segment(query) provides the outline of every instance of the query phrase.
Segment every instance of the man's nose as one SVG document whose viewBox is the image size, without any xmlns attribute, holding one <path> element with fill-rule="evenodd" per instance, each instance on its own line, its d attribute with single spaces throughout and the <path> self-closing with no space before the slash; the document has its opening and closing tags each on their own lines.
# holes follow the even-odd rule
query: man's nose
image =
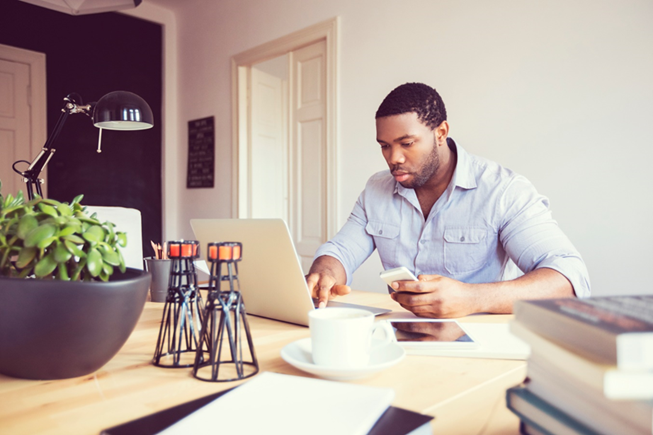
<svg viewBox="0 0 653 435">
<path fill-rule="evenodd" d="M 401 147 L 392 147 L 390 153 L 388 161 L 388 163 L 393 164 L 401 164 L 405 162 L 405 157 L 403 151 Z"/>
</svg>

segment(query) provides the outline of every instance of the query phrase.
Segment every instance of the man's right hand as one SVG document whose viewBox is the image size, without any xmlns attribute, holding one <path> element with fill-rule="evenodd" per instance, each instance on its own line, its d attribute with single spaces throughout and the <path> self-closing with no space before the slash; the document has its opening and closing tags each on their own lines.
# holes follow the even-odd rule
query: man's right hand
<svg viewBox="0 0 653 435">
<path fill-rule="evenodd" d="M 318 299 L 318 308 L 322 308 L 326 307 L 327 301 L 339 296 L 349 294 L 351 290 L 349 286 L 345 285 L 338 285 L 333 277 L 327 274 L 313 273 L 306 276 L 307 284 L 313 298 Z"/>
<path fill-rule="evenodd" d="M 339 296 L 349 294 L 351 290 L 349 286 L 343 284 L 346 280 L 346 274 L 344 268 L 338 260 L 329 256 L 321 256 L 315 260 L 306 278 L 307 285 L 312 297 L 318 299 L 318 308 L 324 308 L 329 300 Z"/>
</svg>

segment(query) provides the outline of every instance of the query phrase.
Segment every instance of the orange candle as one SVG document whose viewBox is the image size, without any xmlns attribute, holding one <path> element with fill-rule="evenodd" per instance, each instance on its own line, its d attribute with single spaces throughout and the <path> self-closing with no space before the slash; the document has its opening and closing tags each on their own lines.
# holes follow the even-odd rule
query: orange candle
<svg viewBox="0 0 653 435">
<path fill-rule="evenodd" d="M 217 246 L 213 245 L 212 245 L 210 246 L 209 247 L 209 259 L 215 260 L 216 258 L 217 260 L 218 253 Z"/>
<path fill-rule="evenodd" d="M 240 245 L 235 245 L 233 248 L 233 259 L 236 260 L 240 259 L 241 253 Z"/>
<path fill-rule="evenodd" d="M 232 258 L 232 247 L 230 246 L 220 246 L 219 249 L 219 259 L 222 260 L 231 260 Z"/>
<path fill-rule="evenodd" d="M 180 253 L 180 245 L 178 244 L 170 244 L 169 247 L 169 256 L 172 257 L 179 257 Z"/>
<path fill-rule="evenodd" d="M 184 257 L 190 257 L 191 255 L 192 245 L 190 244 L 185 243 L 181 245 L 181 256 Z"/>
</svg>

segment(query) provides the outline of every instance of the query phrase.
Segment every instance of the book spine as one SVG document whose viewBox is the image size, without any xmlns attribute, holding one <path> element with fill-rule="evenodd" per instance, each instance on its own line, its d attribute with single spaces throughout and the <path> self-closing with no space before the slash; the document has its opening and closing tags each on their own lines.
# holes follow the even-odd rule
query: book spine
<svg viewBox="0 0 653 435">
<path fill-rule="evenodd" d="M 554 310 L 524 301 L 518 301 L 514 306 L 514 318 L 536 333 L 563 346 L 571 349 L 589 359 L 608 364 L 617 365 L 617 336 L 594 325 L 581 320 L 563 312 Z"/>
<path fill-rule="evenodd" d="M 507 407 L 520 418 L 523 423 L 536 429 L 534 433 L 541 433 L 555 435 L 598 435 L 599 433 L 586 426 L 559 409 L 553 406 L 528 390 L 523 385 L 513 387 L 507 390 L 506 395 L 506 399 Z M 533 430 L 526 433 L 533 433 Z"/>
<path fill-rule="evenodd" d="M 532 350 L 529 360 L 529 370 L 533 364 L 546 367 L 549 372 L 556 373 L 560 376 L 566 375 L 594 389 L 610 399 L 644 400 L 653 399 L 653 370 L 620 370 L 615 365 L 602 364 L 591 360 L 540 335 L 526 327 L 519 320 L 513 320 L 509 325 L 511 332 L 529 344 Z"/>
</svg>

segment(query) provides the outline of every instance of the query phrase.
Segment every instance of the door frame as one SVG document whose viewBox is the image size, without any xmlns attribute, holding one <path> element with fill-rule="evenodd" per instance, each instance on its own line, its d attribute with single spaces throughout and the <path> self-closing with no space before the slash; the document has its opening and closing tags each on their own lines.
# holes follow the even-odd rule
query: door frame
<svg viewBox="0 0 653 435">
<path fill-rule="evenodd" d="M 330 19 L 253 48 L 232 57 L 232 216 L 237 219 L 247 217 L 249 213 L 248 207 L 249 175 L 248 158 L 250 146 L 249 129 L 249 95 L 252 65 L 277 57 L 322 40 L 326 41 L 326 141 L 326 220 L 327 238 L 332 237 L 337 231 L 338 202 L 337 197 L 339 184 L 337 174 L 338 150 L 338 122 L 337 115 L 339 24 L 339 16 Z"/>
<path fill-rule="evenodd" d="M 46 69 L 46 57 L 45 53 L 38 52 L 2 44 L 0 44 L 0 57 L 10 61 L 29 65 L 29 73 L 30 87 L 29 94 L 30 118 L 30 155 L 22 158 L 29 161 L 33 160 L 44 145 L 47 139 L 47 118 Z M 39 177 L 47 180 L 47 168 L 44 168 Z M 44 196 L 47 196 L 47 182 L 42 187 Z"/>
</svg>

